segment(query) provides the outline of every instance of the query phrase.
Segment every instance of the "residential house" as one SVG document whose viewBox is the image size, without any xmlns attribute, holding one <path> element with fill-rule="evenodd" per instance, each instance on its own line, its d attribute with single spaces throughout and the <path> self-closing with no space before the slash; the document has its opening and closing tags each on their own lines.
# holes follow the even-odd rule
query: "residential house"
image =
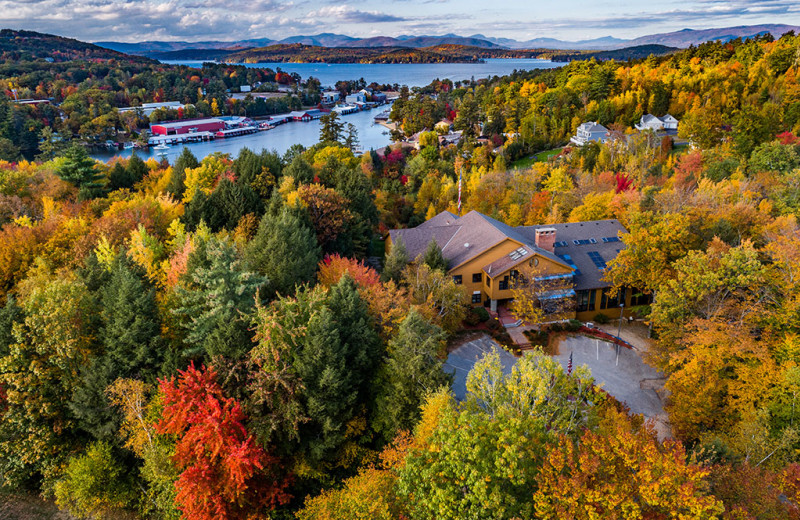
<svg viewBox="0 0 800 520">
<path fill-rule="evenodd" d="M 509 302 L 512 297 L 511 286 L 519 268 L 526 262 L 540 271 L 541 276 L 562 278 L 573 288 L 556 296 L 575 298 L 575 311 L 569 316 L 585 321 L 591 321 L 600 311 L 611 318 L 619 317 L 620 303 L 625 302 L 625 309 L 650 302 L 648 296 L 629 290 L 621 290 L 613 297 L 610 285 L 603 278 L 608 262 L 615 258 L 623 246 L 619 236 L 627 232 L 617 220 L 607 220 L 551 225 L 511 227 L 476 211 L 472 211 L 461 217 L 445 211 L 414 228 L 391 230 L 387 246 L 401 237 L 412 259 L 423 253 L 432 240 L 436 242 L 448 263 L 448 273 L 456 283 L 466 287 L 468 301 L 473 305 L 483 305 L 493 310 Z"/>
<path fill-rule="evenodd" d="M 366 103 L 367 100 L 366 95 L 363 91 L 351 94 L 350 94 L 345 97 L 345 103 L 351 104 Z"/>
<path fill-rule="evenodd" d="M 323 91 L 321 95 L 323 104 L 334 104 L 340 100 L 340 95 L 339 91 L 333 90 L 326 90 L 328 91 Z"/>
<path fill-rule="evenodd" d="M 640 131 L 651 130 L 655 132 L 659 132 L 663 131 L 669 133 L 676 133 L 678 126 L 678 120 L 669 114 L 662 117 L 658 117 L 651 114 L 646 114 L 641 117 L 639 124 L 635 125 L 635 128 Z"/>
<path fill-rule="evenodd" d="M 597 122 L 585 122 L 580 125 L 577 130 L 576 135 L 572 137 L 570 141 L 577 146 L 582 146 L 591 141 L 604 143 L 609 132 L 607 128 Z"/>
</svg>

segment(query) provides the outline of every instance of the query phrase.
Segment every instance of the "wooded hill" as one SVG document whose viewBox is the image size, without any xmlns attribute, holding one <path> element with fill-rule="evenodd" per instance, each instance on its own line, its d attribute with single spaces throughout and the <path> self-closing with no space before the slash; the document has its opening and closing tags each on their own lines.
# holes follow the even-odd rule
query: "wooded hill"
<svg viewBox="0 0 800 520">
<path fill-rule="evenodd" d="M 133 56 L 74 39 L 30 31 L 4 29 L 0 31 L 0 60 L 5 61 L 29 61 L 49 58 L 56 62 L 61 62 L 79 59 L 96 60 L 124 60 L 140 62 L 152 62 L 149 58 Z"/>
</svg>

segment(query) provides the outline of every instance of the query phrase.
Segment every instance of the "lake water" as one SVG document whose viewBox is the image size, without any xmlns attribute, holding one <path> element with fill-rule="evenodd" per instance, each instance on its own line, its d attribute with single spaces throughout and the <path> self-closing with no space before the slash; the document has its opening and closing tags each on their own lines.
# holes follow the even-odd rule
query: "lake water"
<svg viewBox="0 0 800 520">
<path fill-rule="evenodd" d="M 214 152 L 228 153 L 235 158 L 244 146 L 258 152 L 263 149 L 274 150 L 282 154 L 296 143 L 309 147 L 319 142 L 320 120 L 307 122 L 291 122 L 278 126 L 271 130 L 243 136 L 211 141 L 172 146 L 166 151 L 166 157 L 172 164 L 185 146 L 190 149 L 199 160 Z M 383 111 L 389 109 L 390 104 L 374 109 L 341 116 L 341 121 L 353 124 L 358 130 L 359 145 L 363 150 L 377 149 L 390 144 L 390 138 L 385 127 L 373 123 L 373 118 Z M 101 152 L 93 154 L 95 158 L 106 161 L 115 156 L 127 157 L 131 155 L 131 149 L 118 152 Z M 151 148 L 136 151 L 137 156 L 145 160 L 151 157 L 159 158 L 156 151 Z"/>
<path fill-rule="evenodd" d="M 436 79 L 467 80 L 473 78 L 478 79 L 509 74 L 515 70 L 529 70 L 543 68 L 553 68 L 564 65 L 544 60 L 528 59 L 489 59 L 482 63 L 426 64 L 312 64 L 278 63 L 243 64 L 250 68 L 267 67 L 274 70 L 280 67 L 282 71 L 289 73 L 296 72 L 304 78 L 311 76 L 317 77 L 323 85 L 331 86 L 340 80 L 357 80 L 363 77 L 367 83 L 394 84 L 413 86 L 426 86 Z M 166 158 L 173 163 L 185 145 L 200 159 L 214 152 L 230 153 L 235 158 L 243 147 L 247 147 L 255 151 L 264 149 L 275 150 L 282 154 L 294 144 L 301 144 L 308 147 L 318 143 L 320 124 L 319 120 L 310 122 L 294 122 L 285 124 L 268 131 L 239 137 L 175 146 L 166 151 Z M 388 108 L 384 106 L 376 109 L 342 116 L 342 121 L 355 125 L 358 131 L 360 147 L 365 150 L 381 148 L 391 143 L 386 127 L 372 124 L 374 116 Z M 131 149 L 119 152 L 100 152 L 92 155 L 96 158 L 105 161 L 115 156 L 130 157 Z M 156 152 L 151 149 L 135 152 L 142 158 L 157 157 Z M 164 63 L 200 66 L 201 61 L 165 61 Z"/>
<path fill-rule="evenodd" d="M 472 78 L 478 79 L 509 74 L 515 70 L 528 70 L 546 68 L 554 68 L 564 65 L 563 63 L 554 63 L 548 60 L 528 59 L 486 59 L 484 63 L 409 64 L 335 64 L 313 63 L 274 63 L 240 64 L 250 68 L 269 68 L 274 70 L 278 68 L 287 73 L 297 72 L 304 80 L 311 76 L 320 80 L 322 86 L 332 86 L 339 80 L 357 80 L 363 77 L 368 84 L 374 82 L 380 84 L 416 86 L 426 86 L 436 79 L 449 79 L 453 81 L 468 80 Z M 165 61 L 162 63 L 186 65 L 197 67 L 202 65 L 203 61 Z"/>
</svg>

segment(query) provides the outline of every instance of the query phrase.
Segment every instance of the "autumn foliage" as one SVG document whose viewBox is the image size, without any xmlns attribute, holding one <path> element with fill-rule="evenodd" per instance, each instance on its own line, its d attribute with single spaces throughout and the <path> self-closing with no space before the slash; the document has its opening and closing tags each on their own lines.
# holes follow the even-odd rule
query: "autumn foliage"
<svg viewBox="0 0 800 520">
<path fill-rule="evenodd" d="M 280 475 L 280 461 L 258 445 L 244 427 L 245 417 L 240 404 L 233 399 L 225 397 L 216 379 L 217 375 L 213 368 L 196 368 L 192 365 L 175 378 L 161 381 L 160 388 L 164 395 L 163 419 L 158 425 L 158 432 L 177 436 L 174 462 L 182 472 L 176 484 L 179 508 L 189 520 L 240 519 L 257 517 L 259 513 L 284 503 L 290 498 L 286 491 L 289 481 Z"/>
</svg>

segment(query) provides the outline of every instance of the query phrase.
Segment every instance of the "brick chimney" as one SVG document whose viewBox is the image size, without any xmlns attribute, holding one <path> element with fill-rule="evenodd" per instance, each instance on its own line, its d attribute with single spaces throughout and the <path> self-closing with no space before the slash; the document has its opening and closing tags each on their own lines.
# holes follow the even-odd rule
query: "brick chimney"
<svg viewBox="0 0 800 520">
<path fill-rule="evenodd" d="M 535 243 L 537 247 L 552 253 L 554 252 L 556 237 L 556 232 L 555 228 L 537 228 L 535 236 Z"/>
</svg>

